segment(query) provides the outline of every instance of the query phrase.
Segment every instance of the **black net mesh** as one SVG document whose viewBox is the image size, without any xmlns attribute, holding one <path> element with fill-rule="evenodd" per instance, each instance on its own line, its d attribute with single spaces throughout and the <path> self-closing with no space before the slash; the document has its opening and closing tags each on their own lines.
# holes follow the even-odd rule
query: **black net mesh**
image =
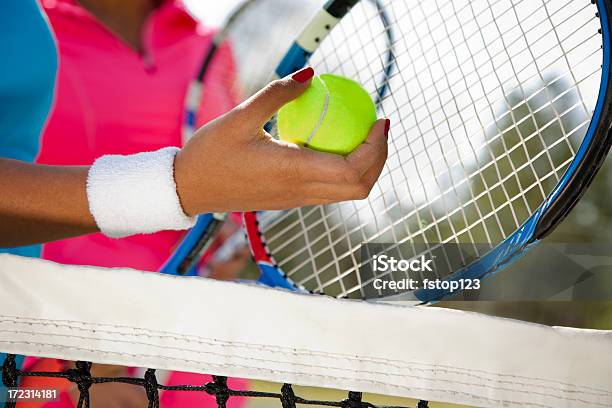
<svg viewBox="0 0 612 408">
<path fill-rule="evenodd" d="M 143 378 L 129 377 L 102 377 L 92 376 L 91 371 L 92 363 L 82 361 L 76 362 L 76 367 L 59 372 L 29 371 L 24 371 L 17 369 L 14 355 L 7 355 L 2 366 L 2 383 L 9 388 L 16 388 L 20 377 L 39 377 L 60 378 L 68 380 L 75 384 L 79 391 L 79 400 L 76 408 L 89 407 L 91 403 L 89 389 L 96 384 L 108 383 L 112 382 L 129 384 L 143 387 L 146 393 L 149 408 L 159 408 L 159 391 L 163 390 L 170 391 L 203 392 L 213 396 L 219 408 L 225 408 L 230 398 L 235 397 L 265 398 L 279 400 L 281 408 L 295 408 L 298 404 L 314 406 L 323 406 L 347 408 L 376 408 L 377 406 L 364 400 L 361 392 L 349 392 L 346 399 L 339 401 L 330 401 L 306 399 L 295 394 L 291 384 L 283 384 L 279 393 L 255 391 L 235 390 L 228 387 L 227 378 L 220 376 L 213 376 L 213 381 L 200 386 L 188 385 L 180 385 L 166 386 L 158 383 L 154 369 L 147 369 Z M 417 404 L 417 408 L 427 408 L 429 404 L 425 401 L 421 401 Z M 17 404 L 7 399 L 6 408 L 14 408 Z M 409 407 L 388 406 L 385 408 L 407 408 Z"/>
</svg>

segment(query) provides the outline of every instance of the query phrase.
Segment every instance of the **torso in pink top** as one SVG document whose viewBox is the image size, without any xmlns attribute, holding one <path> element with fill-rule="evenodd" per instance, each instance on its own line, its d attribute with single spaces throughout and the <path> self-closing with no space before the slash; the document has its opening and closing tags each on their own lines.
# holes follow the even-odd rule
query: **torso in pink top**
<svg viewBox="0 0 612 408">
<path fill-rule="evenodd" d="M 189 81 L 195 76 L 205 52 L 211 43 L 213 31 L 199 25 L 176 1 L 166 1 L 149 17 L 142 34 L 145 51 L 142 55 L 132 49 L 73 0 L 43 0 L 42 3 L 48 15 L 57 39 L 60 57 L 56 101 L 42 140 L 42 146 L 38 162 L 47 164 L 88 165 L 103 154 L 126 154 L 155 150 L 167 146 L 182 146 L 181 131 L 184 98 Z M 170 254 L 183 233 L 170 231 L 115 240 L 97 234 L 50 243 L 44 246 L 43 257 L 63 263 L 130 267 L 145 270 L 157 270 Z M 205 79 L 206 93 L 198 115 L 198 124 L 204 124 L 235 106 L 235 94 L 224 85 L 231 82 L 234 68 L 230 50 L 226 48 L 218 53 Z"/>
</svg>

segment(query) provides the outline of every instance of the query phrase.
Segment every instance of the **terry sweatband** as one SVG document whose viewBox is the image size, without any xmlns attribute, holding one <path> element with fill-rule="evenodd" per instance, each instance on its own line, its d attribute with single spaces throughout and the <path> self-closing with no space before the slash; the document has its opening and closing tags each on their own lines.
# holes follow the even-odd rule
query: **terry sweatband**
<svg viewBox="0 0 612 408">
<path fill-rule="evenodd" d="M 106 155 L 97 159 L 89 170 L 87 184 L 87 193 L 90 211 L 102 233 L 114 239 L 136 234 L 151 233 L 163 230 L 182 230 L 190 228 L 195 224 L 196 218 L 187 216 L 182 209 L 176 189 L 174 177 L 174 159 L 179 149 L 175 147 L 168 147 L 157 151 L 126 155 Z"/>
</svg>

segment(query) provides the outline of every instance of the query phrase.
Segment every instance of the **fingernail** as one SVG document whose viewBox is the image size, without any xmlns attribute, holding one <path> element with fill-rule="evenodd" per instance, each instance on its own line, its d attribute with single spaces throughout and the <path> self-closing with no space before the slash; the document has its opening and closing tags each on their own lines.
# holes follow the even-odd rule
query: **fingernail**
<svg viewBox="0 0 612 408">
<path fill-rule="evenodd" d="M 388 137 L 388 135 L 390 127 L 390 121 L 389 119 L 385 119 L 385 124 L 384 133 L 385 137 Z"/>
<path fill-rule="evenodd" d="M 310 79 L 314 76 L 314 71 L 312 67 L 306 67 L 296 72 L 292 75 L 292 79 L 300 83 L 304 83 Z"/>
</svg>

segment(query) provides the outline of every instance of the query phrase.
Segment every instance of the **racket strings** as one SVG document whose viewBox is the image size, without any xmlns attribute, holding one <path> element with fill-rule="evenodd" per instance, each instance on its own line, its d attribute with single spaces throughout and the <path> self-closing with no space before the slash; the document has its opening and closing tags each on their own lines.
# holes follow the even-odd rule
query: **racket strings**
<svg viewBox="0 0 612 408">
<path fill-rule="evenodd" d="M 466 74 L 464 72 L 463 74 L 464 78 Z M 491 104 L 494 102 L 488 102 Z M 417 109 L 421 107 L 415 107 Z M 410 131 L 410 129 L 407 129 L 407 131 Z M 469 89 L 469 87 L 466 88 Z M 472 73 L 467 73 L 470 74 Z M 475 102 L 477 102 L 476 100 Z M 495 102 L 497 102 L 496 100 Z"/>
<path fill-rule="evenodd" d="M 289 211 L 278 215 L 263 231 L 272 254 L 288 277 L 311 290 L 343 297 L 364 297 L 372 293 L 371 282 L 385 274 L 365 276 L 359 267 L 371 257 L 362 251 L 364 242 L 387 242 L 406 259 L 425 253 L 440 253 L 433 276 L 444 277 L 489 251 L 516 230 L 548 196 L 572 160 L 590 122 L 601 72 L 601 44 L 596 8 L 590 2 L 520 1 L 499 0 L 462 2 L 440 0 L 429 2 L 384 0 L 379 10 L 371 1 L 361 1 L 320 46 L 310 61 L 318 72 L 332 72 L 359 80 L 374 98 L 381 93 L 380 114 L 392 121 L 389 157 L 381 178 L 366 200 Z M 469 244 L 469 257 L 461 252 L 454 260 L 444 252 L 446 243 Z M 387 61 L 391 58 L 395 64 L 390 74 Z"/>
<path fill-rule="evenodd" d="M 537 135 L 542 145 L 546 145 L 534 116 L 534 113 L 529 104 L 525 104 L 529 111 L 529 117 L 534 126 L 535 130 L 531 136 Z M 562 129 L 562 134 L 566 134 L 563 128 L 563 124 L 558 111 L 554 105 L 553 100 L 548 89 L 548 84 L 541 89 L 547 94 L 550 104 L 555 114 L 556 118 Z M 526 147 L 525 142 L 530 136 L 525 137 L 522 133 L 520 128 L 514 115 L 514 110 L 510 109 L 510 113 L 512 116 L 512 120 L 517 130 L 522 141 L 521 145 L 526 155 L 529 156 L 529 153 Z M 553 160 L 548 149 L 541 151 L 546 154 L 550 167 L 555 170 Z M 518 88 L 524 101 L 528 101 L 529 99 L 526 94 L 524 88 L 519 83 Z M 510 65 L 514 73 L 515 77 L 519 77 L 512 61 L 512 57 L 508 54 Z M 537 184 L 543 198 L 547 195 L 541 183 Z M 537 67 L 537 61 L 531 49 L 527 47 L 533 62 Z M 533 173 L 538 174 L 533 165 L 533 159 L 528 162 Z M 524 194 L 521 194 L 526 208 L 530 207 Z M 541 81 L 546 83 L 539 69 L 538 74 Z M 556 171 L 554 172 L 557 182 L 560 178 Z M 513 166 L 513 173 L 516 175 L 516 170 L 510 159 L 510 162 Z M 500 26 L 496 23 L 497 30 L 501 33 Z M 563 48 L 558 36 L 557 37 L 560 47 Z M 520 180 L 516 176 L 516 181 L 520 184 Z M 508 151 L 508 147 L 504 144 L 505 150 Z M 550 15 L 547 10 L 547 14 L 550 20 Z M 516 221 L 516 216 L 513 211 L 513 215 Z M 543 8 L 547 9 L 545 3 Z M 517 19 L 516 11 L 513 7 Z M 521 27 L 524 36 L 524 31 Z M 556 35 L 556 30 L 552 30 L 554 31 Z"/>
</svg>

